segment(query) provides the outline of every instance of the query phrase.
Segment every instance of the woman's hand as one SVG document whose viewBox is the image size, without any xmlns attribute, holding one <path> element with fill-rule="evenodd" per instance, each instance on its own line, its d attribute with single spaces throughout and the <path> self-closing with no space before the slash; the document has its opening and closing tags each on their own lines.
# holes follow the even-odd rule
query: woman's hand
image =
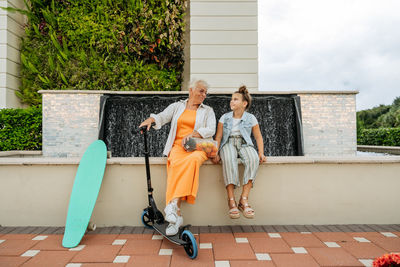
<svg viewBox="0 0 400 267">
<path fill-rule="evenodd" d="M 267 159 L 265 155 L 263 154 L 259 154 L 259 160 L 260 164 L 267 161 Z"/>
<path fill-rule="evenodd" d="M 151 117 L 147 119 L 140 124 L 139 127 L 140 128 L 144 126 L 147 126 L 147 131 L 151 129 L 150 128 L 153 122 L 154 124 L 155 120 L 155 119 Z"/>
<path fill-rule="evenodd" d="M 185 144 L 188 140 L 188 139 L 192 137 L 197 138 L 202 138 L 202 137 L 198 132 L 194 130 L 193 132 L 185 136 L 182 140 L 182 146 L 183 148 Z"/>
<path fill-rule="evenodd" d="M 220 156 L 217 154 L 215 157 L 211 158 L 211 160 L 214 164 L 218 164 L 220 161 Z"/>
</svg>

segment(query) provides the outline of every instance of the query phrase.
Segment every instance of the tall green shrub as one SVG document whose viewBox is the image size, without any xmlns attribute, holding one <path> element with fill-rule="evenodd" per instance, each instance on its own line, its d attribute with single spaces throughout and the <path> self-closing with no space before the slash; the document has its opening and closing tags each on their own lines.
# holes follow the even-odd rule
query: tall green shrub
<svg viewBox="0 0 400 267">
<path fill-rule="evenodd" d="M 31 0 L 26 11 L 18 11 L 27 14 L 29 21 L 25 29 L 26 35 L 22 40 L 21 60 L 23 64 L 21 71 L 22 83 L 18 96 L 26 103 L 36 105 L 41 103 L 41 97 L 36 91 L 50 89 L 103 90 L 180 90 L 184 60 L 183 56 L 186 0 L 56 0 Z"/>
<path fill-rule="evenodd" d="M 42 147 L 42 112 L 41 105 L 37 107 L 32 107 L 25 109 L 0 109 L 0 151 L 17 150 L 40 150 Z"/>
</svg>

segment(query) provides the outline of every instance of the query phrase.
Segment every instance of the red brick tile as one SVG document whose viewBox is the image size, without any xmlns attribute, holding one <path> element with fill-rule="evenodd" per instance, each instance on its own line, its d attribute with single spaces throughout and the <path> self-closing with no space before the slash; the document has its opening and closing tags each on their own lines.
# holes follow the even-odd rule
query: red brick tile
<svg viewBox="0 0 400 267">
<path fill-rule="evenodd" d="M 123 247 L 120 252 L 120 255 L 158 255 L 161 245 L 161 240 L 128 240 L 126 244 Z"/>
<path fill-rule="evenodd" d="M 83 267 L 122 267 L 127 265 L 124 263 L 87 263 L 80 265 Z"/>
<path fill-rule="evenodd" d="M 347 241 L 345 242 L 355 241 L 352 236 L 348 235 L 347 233 L 341 232 L 314 232 L 313 234 L 322 241 L 325 242 L 338 242 Z"/>
<path fill-rule="evenodd" d="M 380 247 L 388 251 L 389 252 L 400 252 L 400 238 L 392 237 L 382 237 L 380 238 L 375 238 L 372 240 L 373 242 L 374 243 Z"/>
<path fill-rule="evenodd" d="M 367 239 L 371 241 L 376 238 L 381 238 L 384 236 L 380 233 L 376 232 L 350 232 L 346 234 L 348 234 L 353 237 L 362 237 Z M 357 242 L 357 241 L 353 239 L 353 240 Z"/>
<path fill-rule="evenodd" d="M 161 245 L 160 249 L 177 249 L 182 248 L 182 246 L 175 244 L 165 239 L 163 239 Z"/>
<path fill-rule="evenodd" d="M 252 233 L 233 233 L 235 238 L 245 237 L 250 238 L 269 238 L 268 234 L 264 232 L 256 232 Z"/>
<path fill-rule="evenodd" d="M 171 260 L 171 267 L 185 267 L 190 266 L 190 267 L 194 266 L 203 267 L 214 267 L 215 264 L 214 261 L 213 253 L 211 249 L 204 249 L 198 250 L 198 256 L 194 259 L 189 258 L 184 249 L 180 249 L 173 250 L 173 254 Z"/>
<path fill-rule="evenodd" d="M 170 266 L 171 256 L 166 256 L 146 255 L 133 255 L 131 257 L 126 265 L 126 267 L 149 266 L 156 267 L 166 267 Z"/>
<path fill-rule="evenodd" d="M 61 251 L 65 251 L 69 249 L 63 247 L 62 244 L 63 235 L 51 235 L 49 237 L 42 241 L 40 241 L 31 249 L 36 250 L 42 250 Z"/>
<path fill-rule="evenodd" d="M 299 254 L 271 254 L 270 256 L 277 267 L 286 267 L 290 266 L 303 267 L 319 267 L 318 263 L 309 255 Z"/>
<path fill-rule="evenodd" d="M 207 243 L 226 242 L 230 242 L 235 243 L 235 239 L 232 233 L 201 233 L 200 236 L 200 242 L 203 243 Z"/>
<path fill-rule="evenodd" d="M 360 262 L 353 256 L 342 248 L 309 248 L 307 249 L 310 255 L 322 266 L 365 266 Z"/>
<path fill-rule="evenodd" d="M 340 243 L 340 244 L 345 250 L 349 252 L 354 256 L 359 259 L 373 259 L 386 253 L 388 252 L 372 243 L 356 242 L 348 242 L 346 243 Z"/>
<path fill-rule="evenodd" d="M 250 244 L 252 248 L 255 253 L 294 253 L 291 249 L 283 239 L 279 238 L 248 238 Z"/>
<path fill-rule="evenodd" d="M 30 249 L 36 244 L 39 242 L 37 241 L 28 240 L 10 239 L 12 240 L 7 240 L 1 243 L 0 246 L 0 255 L 7 256 L 19 256 L 25 252 Z"/>
<path fill-rule="evenodd" d="M 230 267 L 275 267 L 274 263 L 271 261 L 230 261 Z"/>
<path fill-rule="evenodd" d="M 213 246 L 215 260 L 256 260 L 256 257 L 249 243 L 244 243 L 222 242 L 216 242 Z"/>
<path fill-rule="evenodd" d="M 121 234 L 115 239 L 129 239 L 146 240 L 151 240 L 153 235 L 154 234 Z"/>
<path fill-rule="evenodd" d="M 96 234 L 91 235 L 85 235 L 80 243 L 80 245 L 112 245 L 113 241 L 116 239 L 118 239 L 118 235 L 106 234 Z"/>
<path fill-rule="evenodd" d="M 14 267 L 22 265 L 22 264 L 30 259 L 29 257 L 25 257 L 13 256 L 15 257 L 9 256 L 0 256 L 0 266 L 5 267 Z"/>
<path fill-rule="evenodd" d="M 76 254 L 76 252 L 66 251 L 41 251 L 22 266 L 27 267 L 48 266 L 50 266 L 55 267 L 60 266 L 64 267 Z"/>
<path fill-rule="evenodd" d="M 82 263 L 112 263 L 120 250 L 121 250 L 121 246 L 105 245 L 90 245 L 92 246 L 87 246 L 74 257 L 71 262 Z"/>
<path fill-rule="evenodd" d="M 326 247 L 326 245 L 317 238 L 317 237 L 312 234 L 291 233 L 280 233 L 283 239 L 288 243 L 290 247 Z"/>
<path fill-rule="evenodd" d="M 161 248 L 162 249 L 179 249 L 183 248 L 182 246 L 175 244 L 164 238 L 162 241 Z M 194 235 L 195 238 L 198 246 L 199 246 L 199 237 L 198 235 Z"/>
<path fill-rule="evenodd" d="M 25 239 L 27 240 L 31 240 L 37 235 L 33 234 L 6 234 L 1 237 L 2 240 L 21 240 Z"/>
</svg>

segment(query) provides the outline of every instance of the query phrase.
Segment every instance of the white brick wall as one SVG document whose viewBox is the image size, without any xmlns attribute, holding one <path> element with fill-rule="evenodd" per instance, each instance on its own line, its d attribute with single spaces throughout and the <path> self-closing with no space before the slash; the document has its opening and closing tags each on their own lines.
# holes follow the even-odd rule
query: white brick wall
<svg viewBox="0 0 400 267">
<path fill-rule="evenodd" d="M 73 157 L 82 156 L 87 147 L 94 141 L 98 139 L 98 128 L 100 105 L 100 98 L 102 94 L 87 94 L 83 93 L 63 94 L 49 94 L 43 93 L 43 145 L 42 152 L 44 157 Z"/>
<path fill-rule="evenodd" d="M 237 89 L 240 85 L 244 84 L 251 90 L 258 90 L 258 66 L 257 29 L 258 25 L 257 20 L 257 1 L 238 1 L 232 0 L 226 1 L 198 0 L 190 0 L 190 78 L 205 79 L 210 85 L 212 90 L 230 90 Z"/>
<path fill-rule="evenodd" d="M 301 101 L 302 117 L 305 155 L 310 156 L 344 156 L 342 155 L 353 156 L 356 154 L 356 94 L 299 94 Z"/>
<path fill-rule="evenodd" d="M 18 13 L 14 13 L 0 10 L 0 108 L 20 107 L 22 105 L 17 97 L 16 98 L 15 91 L 19 90 L 20 82 L 19 78 L 20 76 L 20 37 L 24 35 L 24 30 L 23 26 L 26 21 L 25 17 Z M 24 8 L 24 4 L 23 0 L 0 0 L 0 7 L 9 7 Z"/>
</svg>

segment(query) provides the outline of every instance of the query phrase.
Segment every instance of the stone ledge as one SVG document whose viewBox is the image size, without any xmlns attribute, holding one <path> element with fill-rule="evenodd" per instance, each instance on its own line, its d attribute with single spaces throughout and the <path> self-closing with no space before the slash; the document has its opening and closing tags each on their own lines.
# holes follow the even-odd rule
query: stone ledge
<svg viewBox="0 0 400 267">
<path fill-rule="evenodd" d="M 358 151 L 371 152 L 386 153 L 391 154 L 400 155 L 400 147 L 392 146 L 374 146 L 358 145 L 357 148 Z"/>
<path fill-rule="evenodd" d="M 21 157 L 37 157 L 42 155 L 42 151 L 38 151 L 20 150 L 12 150 L 10 151 L 0 151 L 0 157 L 14 157 L 12 156 Z"/>
<path fill-rule="evenodd" d="M 188 94 L 188 91 L 116 91 L 94 90 L 39 90 L 38 93 L 43 94 L 113 94 L 128 95 L 137 94 L 141 95 L 158 94 L 162 95 L 179 94 L 183 95 Z M 329 90 L 325 91 L 319 90 L 314 91 L 310 90 L 304 91 L 298 91 L 261 91 L 251 92 L 251 94 L 272 94 L 277 95 L 300 94 L 357 94 L 360 92 L 356 90 Z M 234 90 L 222 90 L 210 89 L 209 94 L 232 94 Z"/>
<path fill-rule="evenodd" d="M 262 165 L 285 164 L 374 164 L 379 163 L 383 164 L 400 163 L 400 156 L 388 156 L 358 157 L 354 156 L 342 157 L 313 157 L 301 156 L 297 157 L 293 156 L 294 157 L 268 157 L 267 162 Z M 38 157 L 28 158 L 8 157 L 0 158 L 0 166 L 9 165 L 77 165 L 80 161 L 80 157 L 62 158 L 54 158 Z M 144 157 L 128 157 L 122 158 L 113 158 L 107 159 L 107 165 L 145 165 Z M 165 165 L 167 161 L 166 157 L 150 157 L 150 164 L 155 165 Z M 213 165 L 213 163 L 209 160 L 204 163 L 204 165 Z"/>
</svg>

